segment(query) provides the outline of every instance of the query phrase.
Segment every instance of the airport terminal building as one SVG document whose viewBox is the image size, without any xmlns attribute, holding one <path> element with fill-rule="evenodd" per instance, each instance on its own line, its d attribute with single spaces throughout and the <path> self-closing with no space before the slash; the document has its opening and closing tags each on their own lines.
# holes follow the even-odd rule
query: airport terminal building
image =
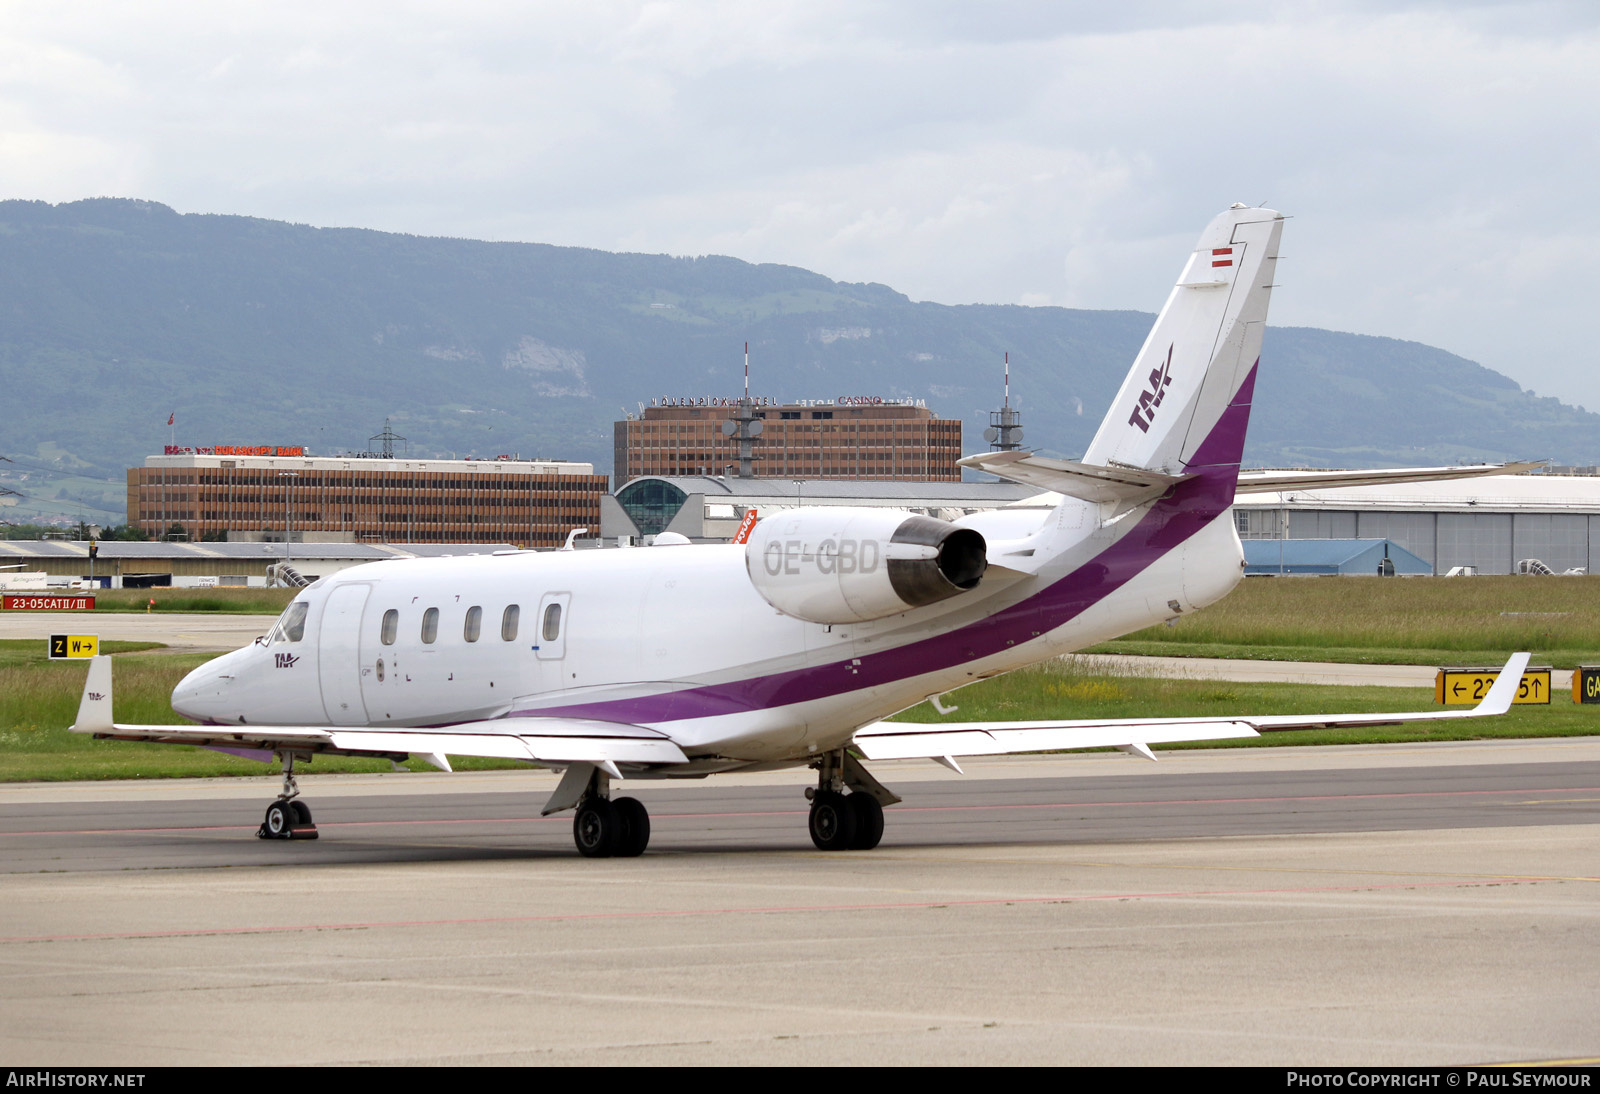
<svg viewBox="0 0 1600 1094">
<path fill-rule="evenodd" d="M 608 476 L 596 475 L 591 464 L 549 460 L 490 459 L 442 460 L 354 456 L 308 457 L 295 448 L 219 448 L 155 456 L 127 472 L 127 522 L 157 539 L 170 538 L 176 525 L 190 542 L 209 540 L 260 541 L 440 543 L 508 543 L 529 547 L 559 547 L 573 528 L 598 529 L 601 497 L 607 493 Z"/>
<path fill-rule="evenodd" d="M 614 425 L 614 467 L 619 484 L 644 476 L 740 475 L 742 436 L 746 436 L 750 455 L 749 475 L 757 478 L 853 480 L 899 480 L 952 483 L 961 481 L 962 421 L 937 418 L 928 408 L 913 401 L 875 397 L 844 397 L 782 404 L 760 399 L 746 400 L 710 398 L 665 399 Z M 740 413 L 747 415 L 744 429 L 740 425 Z"/>
</svg>

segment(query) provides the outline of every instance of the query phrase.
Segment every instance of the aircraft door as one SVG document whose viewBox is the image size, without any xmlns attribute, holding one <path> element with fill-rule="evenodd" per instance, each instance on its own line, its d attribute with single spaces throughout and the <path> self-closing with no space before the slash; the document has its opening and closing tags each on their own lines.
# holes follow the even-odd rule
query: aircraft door
<svg viewBox="0 0 1600 1094">
<path fill-rule="evenodd" d="M 576 677 L 566 658 L 568 632 L 570 628 L 569 610 L 571 598 L 570 592 L 544 594 L 532 623 L 536 629 L 532 645 L 539 663 L 538 677 L 543 691 L 573 686 Z"/>
<path fill-rule="evenodd" d="M 535 624 L 538 628 L 535 638 L 534 648 L 539 659 L 543 661 L 561 660 L 565 658 L 568 623 L 568 610 L 571 598 L 570 592 L 546 594 L 541 601 Z"/>
<path fill-rule="evenodd" d="M 362 614 L 371 589 L 367 584 L 336 586 L 324 604 L 318 640 L 318 668 L 323 703 L 329 723 L 336 725 L 363 725 L 369 722 L 360 687 L 361 664 L 359 651 Z"/>
</svg>

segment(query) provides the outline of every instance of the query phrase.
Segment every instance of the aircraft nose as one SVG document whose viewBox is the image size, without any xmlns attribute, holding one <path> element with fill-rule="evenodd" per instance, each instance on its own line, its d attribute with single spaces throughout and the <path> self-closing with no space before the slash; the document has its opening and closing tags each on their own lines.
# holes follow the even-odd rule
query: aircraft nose
<svg viewBox="0 0 1600 1094">
<path fill-rule="evenodd" d="M 197 667 L 185 676 L 172 691 L 171 702 L 172 709 L 180 715 L 198 721 L 206 721 L 220 714 L 228 677 L 224 677 L 214 663 Z"/>
</svg>

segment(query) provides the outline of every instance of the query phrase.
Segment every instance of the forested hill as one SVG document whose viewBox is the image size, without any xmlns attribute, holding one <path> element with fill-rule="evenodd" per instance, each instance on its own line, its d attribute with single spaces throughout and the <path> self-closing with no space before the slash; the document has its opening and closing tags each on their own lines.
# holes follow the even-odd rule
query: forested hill
<svg viewBox="0 0 1600 1094">
<path fill-rule="evenodd" d="M 988 411 L 1000 405 L 1000 356 L 1009 350 L 1028 446 L 1063 455 L 1081 454 L 1152 320 L 1150 313 L 916 303 L 882 284 L 843 284 L 801 269 L 718 257 L 682 258 L 321 228 L 235 216 L 183 215 L 152 201 L 97 199 L 64 204 L 0 201 L 0 358 L 8 413 L 0 451 L 23 467 L 75 468 L 84 479 L 33 475 L 24 491 L 36 500 L 60 489 L 120 509 L 122 472 L 168 442 L 171 413 L 178 444 L 302 444 L 319 453 L 362 449 L 388 418 L 418 456 L 521 454 L 588 460 L 610 471 L 612 420 L 657 396 L 737 395 L 745 340 L 751 343 L 753 393 L 785 400 L 857 395 L 910 396 L 966 423 L 966 448 L 978 451 Z M 1420 344 L 1308 329 L 1269 329 L 1246 456 L 1254 464 L 1388 465 L 1520 457 L 1600 463 L 1600 417 L 1522 392 L 1514 382 L 1464 359 Z"/>
</svg>

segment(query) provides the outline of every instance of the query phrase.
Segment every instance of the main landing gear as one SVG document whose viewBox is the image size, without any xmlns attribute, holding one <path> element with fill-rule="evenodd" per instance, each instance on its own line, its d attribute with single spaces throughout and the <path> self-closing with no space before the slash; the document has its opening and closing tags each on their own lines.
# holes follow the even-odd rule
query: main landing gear
<svg viewBox="0 0 1600 1094">
<path fill-rule="evenodd" d="M 842 749 L 824 755 L 811 765 L 819 772 L 819 787 L 806 789 L 806 796 L 810 799 L 809 828 L 812 841 L 819 850 L 829 851 L 874 849 L 881 840 L 884 829 L 883 805 L 896 803 L 902 800 L 877 782 L 853 756 Z"/>
<path fill-rule="evenodd" d="M 613 766 L 609 771 L 591 763 L 575 763 L 568 767 L 560 783 L 542 811 L 545 816 L 567 808 L 575 808 L 573 828 L 574 842 L 579 853 L 590 858 L 619 857 L 636 857 L 644 852 L 650 839 L 650 820 L 645 805 L 631 797 L 611 798 L 609 782 L 613 774 L 621 778 Z"/>
<path fill-rule="evenodd" d="M 592 796 L 586 798 L 577 808 L 574 819 L 574 840 L 579 853 L 590 858 L 617 857 L 635 857 L 643 853 L 650 840 L 650 820 L 646 808 L 636 798 L 622 797 L 614 799 Z"/>
<path fill-rule="evenodd" d="M 303 802 L 297 800 L 299 790 L 293 775 L 293 767 L 297 754 L 290 752 L 280 753 L 283 763 L 283 783 L 279 798 L 269 805 L 257 834 L 259 839 L 318 839 L 318 834 L 310 810 Z M 309 754 L 305 758 L 309 763 Z"/>
</svg>

